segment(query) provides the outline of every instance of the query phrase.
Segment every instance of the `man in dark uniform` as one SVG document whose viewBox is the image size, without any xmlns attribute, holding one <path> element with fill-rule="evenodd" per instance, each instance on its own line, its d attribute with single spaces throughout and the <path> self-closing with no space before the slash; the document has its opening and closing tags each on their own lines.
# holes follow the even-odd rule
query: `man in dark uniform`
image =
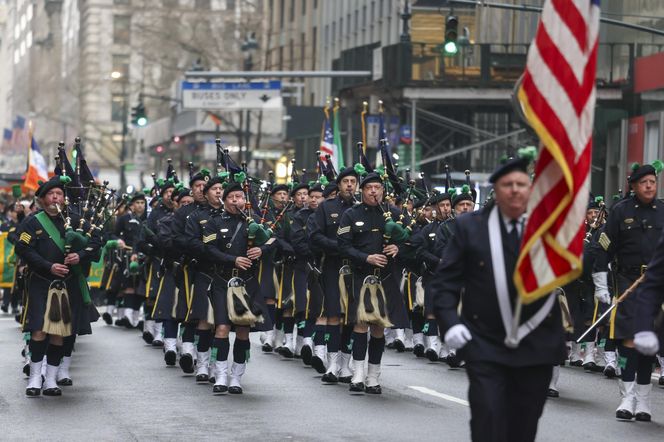
<svg viewBox="0 0 664 442">
<path fill-rule="evenodd" d="M 157 236 L 159 229 L 159 222 L 165 217 L 173 213 L 174 207 L 172 196 L 175 189 L 175 185 L 172 179 L 159 182 L 157 203 L 148 216 L 146 224 L 147 235 L 143 235 L 142 240 L 139 244 L 139 249 L 147 256 L 147 278 L 145 284 L 145 316 L 143 338 L 145 342 L 154 346 L 163 346 L 162 332 L 163 328 L 163 322 L 154 320 L 152 313 L 164 273 L 168 271 L 172 264 L 172 260 L 165 258 L 166 251 L 161 248 Z"/>
<path fill-rule="evenodd" d="M 238 183 L 230 182 L 224 190 L 224 208 L 222 212 L 213 211 L 203 229 L 203 238 L 207 257 L 199 262 L 200 268 L 206 273 L 212 275 L 210 294 L 214 316 L 215 332 L 212 346 L 216 351 L 214 393 L 242 394 L 241 378 L 245 371 L 250 348 L 249 335 L 250 327 L 255 326 L 258 331 L 272 328 L 264 300 L 259 290 L 256 272 L 258 261 L 264 252 L 277 244 L 272 240 L 260 245 L 254 245 L 248 235 L 248 223 L 252 218 L 255 223 L 259 221 L 258 217 L 247 218 L 249 214 L 242 214 L 246 201 L 242 186 Z M 250 310 L 252 314 L 261 318 L 262 323 L 246 324 L 231 320 L 233 312 L 229 312 L 229 296 L 234 296 L 230 291 L 239 288 L 232 285 L 233 281 L 240 281 L 249 299 L 244 308 Z M 229 376 L 228 358 L 230 349 L 229 334 L 232 327 L 237 335 L 233 347 L 233 360 Z"/>
<path fill-rule="evenodd" d="M 350 354 L 347 347 L 343 348 L 340 321 L 342 312 L 340 300 L 339 279 L 339 272 L 343 265 L 347 265 L 351 262 L 340 253 L 337 237 L 339 222 L 344 213 L 354 205 L 354 196 L 357 186 L 358 175 L 353 167 L 345 167 L 339 174 L 336 179 L 338 194 L 336 198 L 324 201 L 308 220 L 309 237 L 312 244 L 322 252 L 321 265 L 322 274 L 319 278 L 324 294 L 324 308 L 321 316 L 324 320 L 317 321 L 313 338 L 314 342 L 314 355 L 312 359 L 312 366 L 320 373 L 324 373 L 323 382 L 330 383 L 338 382 L 340 376 L 346 381 L 350 381 L 350 372 L 348 365 Z"/>
<path fill-rule="evenodd" d="M 138 292 L 140 281 L 138 244 L 144 234 L 143 229 L 146 218 L 146 196 L 140 192 L 136 192 L 130 200 L 128 211 L 117 219 L 113 238 L 118 239 L 117 248 L 114 253 L 114 258 L 118 266 L 118 275 L 120 279 L 120 295 L 122 299 L 123 315 L 114 324 L 132 328 L 138 325 L 140 307 L 143 301 L 143 294 Z"/>
<path fill-rule="evenodd" d="M 204 192 L 206 181 L 210 179 L 210 173 L 207 169 L 203 169 L 191 175 L 189 182 L 194 203 L 179 208 L 174 215 L 172 230 L 174 247 L 179 250 L 182 256 L 180 260 L 181 264 L 175 276 L 179 296 L 177 317 L 183 319 L 183 327 L 181 352 L 179 362 L 181 369 L 188 374 L 193 373 L 196 356 L 196 350 L 194 345 L 197 322 L 193 321 L 185 321 L 187 316 L 192 297 L 191 286 L 195 278 L 195 257 L 190 254 L 185 229 L 188 218 L 197 212 L 202 211 L 207 204 Z"/>
<path fill-rule="evenodd" d="M 65 177 L 56 175 L 38 188 L 36 195 L 43 210 L 28 218 L 19 227 L 16 253 L 28 264 L 27 290 L 28 296 L 23 318 L 23 331 L 32 333 L 29 345 L 31 355 L 30 374 L 26 395 L 37 396 L 42 392 L 42 366 L 45 355 L 47 364 L 43 384 L 43 395 L 61 396 L 56 377 L 63 354 L 63 340 L 79 332 L 79 327 L 83 327 L 85 303 L 82 286 L 85 282 L 85 269 L 97 256 L 100 245 L 97 233 L 92 235 L 83 249 L 73 251 L 65 241 L 65 227 L 67 223 L 59 213 L 64 206 Z M 67 214 L 70 226 L 79 226 L 79 217 L 74 214 Z M 85 232 L 89 226 L 84 225 Z"/>
<path fill-rule="evenodd" d="M 402 213 L 395 207 L 383 207 L 384 186 L 381 177 L 375 173 L 369 173 L 361 181 L 362 203 L 344 212 L 339 224 L 337 235 L 341 256 L 346 257 L 352 262 L 352 290 L 347 294 L 348 298 L 344 320 L 346 324 L 353 325 L 352 354 L 353 373 L 349 391 L 381 394 L 382 390 L 379 382 L 382 356 L 385 345 L 384 329 L 389 327 L 404 328 L 408 325 L 408 318 L 399 287 L 399 277 L 395 260 L 399 252 L 399 246 L 405 238 L 397 238 L 395 230 L 387 231 L 388 221 L 393 228 Z M 365 370 L 365 361 L 368 352 L 368 369 Z M 370 329 L 370 340 L 367 335 Z"/>
<path fill-rule="evenodd" d="M 451 218 L 451 196 L 446 191 L 431 198 L 431 202 L 435 208 L 435 217 L 432 222 L 423 228 L 410 239 L 417 252 L 417 256 L 422 268 L 422 285 L 425 292 L 423 311 L 423 317 L 417 328 L 415 323 L 413 324 L 416 340 L 414 351 L 417 356 L 425 356 L 432 361 L 438 361 L 441 350 L 441 344 L 437 325 L 433 311 L 433 294 L 431 290 L 427 290 L 430 281 L 441 259 L 436 253 L 436 245 L 437 237 L 441 224 Z"/>
<path fill-rule="evenodd" d="M 543 411 L 553 366 L 565 357 L 565 346 L 560 311 L 555 304 L 555 294 L 524 306 L 521 315 L 523 321 L 529 321 L 531 327 L 515 349 L 507 347 L 504 342 L 507 332 L 512 326 L 513 305 L 518 295 L 512 278 L 518 257 L 524 218 L 531 186 L 526 160 L 514 159 L 500 166 L 490 177 L 495 193 L 495 203 L 478 211 L 459 216 L 456 221 L 453 235 L 445 248 L 441 262 L 431 282 L 434 298 L 434 311 L 446 343 L 465 361 L 470 384 L 468 396 L 471 410 L 471 432 L 473 440 L 516 441 L 533 441 L 536 436 L 538 421 Z"/>
<path fill-rule="evenodd" d="M 605 230 L 598 240 L 602 247 L 598 254 L 606 253 L 606 259 L 597 259 L 594 270 L 595 297 L 602 303 L 610 303 L 607 278 L 607 262 L 615 263 L 617 289 L 616 296 L 619 296 L 642 275 L 653 255 L 664 225 L 664 203 L 656 198 L 657 190 L 657 173 L 653 165 L 642 165 L 633 169 L 629 181 L 633 195 L 614 205 L 607 219 Z M 609 338 L 620 340 L 619 352 L 621 358 L 626 358 L 626 364 L 622 371 L 620 384 L 621 402 L 616 412 L 616 418 L 622 420 L 651 421 L 649 404 L 651 387 L 651 369 L 653 358 L 638 354 L 634 349 L 634 315 L 637 302 L 635 296 L 629 296 L 618 305 L 611 314 Z"/>
<path fill-rule="evenodd" d="M 316 287 L 317 283 L 317 277 L 313 276 L 314 281 L 310 281 L 310 273 L 318 271 L 318 251 L 309 243 L 307 225 L 309 218 L 323 201 L 323 189 L 320 183 L 316 183 L 308 189 L 308 200 L 307 205 L 298 211 L 293 217 L 290 232 L 290 237 L 295 256 L 293 281 L 295 316 L 297 327 L 297 336 L 295 354 L 300 355 L 306 365 L 310 365 L 314 347 L 312 337 L 314 326 L 322 307 L 322 299 L 320 291 L 320 286 Z M 313 317 L 309 316 L 308 312 L 318 312 Z"/>
</svg>

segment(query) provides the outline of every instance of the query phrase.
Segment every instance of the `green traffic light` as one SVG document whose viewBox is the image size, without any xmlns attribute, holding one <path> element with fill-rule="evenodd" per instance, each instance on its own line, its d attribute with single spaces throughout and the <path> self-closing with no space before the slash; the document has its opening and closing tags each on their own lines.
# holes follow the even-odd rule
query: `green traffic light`
<svg viewBox="0 0 664 442">
<path fill-rule="evenodd" d="M 444 52 L 449 55 L 453 55 L 457 54 L 458 50 L 458 47 L 456 42 L 452 41 L 449 41 L 444 44 Z"/>
<path fill-rule="evenodd" d="M 136 122 L 139 127 L 143 127 L 147 125 L 148 121 L 146 117 L 141 117 L 137 118 Z"/>
</svg>

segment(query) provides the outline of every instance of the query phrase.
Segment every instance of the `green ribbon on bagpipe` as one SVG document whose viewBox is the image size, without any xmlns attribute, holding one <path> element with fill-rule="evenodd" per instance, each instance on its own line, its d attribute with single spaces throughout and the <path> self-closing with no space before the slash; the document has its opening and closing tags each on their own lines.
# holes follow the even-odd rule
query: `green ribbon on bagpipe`
<svg viewBox="0 0 664 442">
<path fill-rule="evenodd" d="M 7 238 L 8 236 L 8 232 L 0 233 L 0 252 L 2 256 L 0 260 L 0 288 L 11 288 L 14 283 L 14 278 L 16 267 L 16 259 L 14 251 L 14 245 L 9 242 Z"/>
<path fill-rule="evenodd" d="M 100 288 L 103 274 L 104 270 L 104 262 L 105 256 L 107 251 L 106 248 L 102 248 L 102 252 L 100 257 L 98 261 L 92 262 L 88 278 L 88 284 L 90 288 Z"/>
<path fill-rule="evenodd" d="M 61 236 L 60 232 L 45 212 L 41 211 L 35 216 L 51 239 L 64 254 L 65 252 L 65 239 Z M 77 280 L 82 296 L 85 305 L 89 305 L 91 301 L 89 289 L 85 276 L 79 263 L 70 267 L 74 276 Z"/>
</svg>

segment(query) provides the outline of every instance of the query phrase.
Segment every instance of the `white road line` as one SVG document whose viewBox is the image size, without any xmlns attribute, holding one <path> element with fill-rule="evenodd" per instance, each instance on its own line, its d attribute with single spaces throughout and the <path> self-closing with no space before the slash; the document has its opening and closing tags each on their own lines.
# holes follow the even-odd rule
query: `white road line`
<svg viewBox="0 0 664 442">
<path fill-rule="evenodd" d="M 442 399 L 452 402 L 460 404 L 460 405 L 469 406 L 468 401 L 436 391 L 425 387 L 417 386 L 409 386 L 408 388 L 415 390 L 421 393 L 425 394 Z"/>
</svg>

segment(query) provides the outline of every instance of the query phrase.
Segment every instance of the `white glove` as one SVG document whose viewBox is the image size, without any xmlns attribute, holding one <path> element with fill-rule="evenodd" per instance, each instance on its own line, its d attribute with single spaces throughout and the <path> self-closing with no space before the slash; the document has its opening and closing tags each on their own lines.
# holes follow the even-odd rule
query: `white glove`
<svg viewBox="0 0 664 442">
<path fill-rule="evenodd" d="M 446 333 L 444 337 L 445 344 L 449 346 L 452 350 L 457 350 L 463 347 L 471 340 L 472 340 L 472 336 L 469 330 L 465 325 L 461 324 L 457 324 L 450 328 Z"/>
<path fill-rule="evenodd" d="M 608 290 L 608 286 L 607 277 L 608 272 L 598 272 L 592 274 L 593 281 L 595 288 L 594 296 L 597 301 L 601 303 L 608 304 L 610 303 L 610 295 Z"/>
<path fill-rule="evenodd" d="M 648 356 L 653 356 L 658 352 L 659 348 L 659 344 L 658 339 L 655 333 L 650 331 L 643 331 L 635 334 L 634 339 L 634 344 L 636 349 L 641 353 Z"/>
</svg>

